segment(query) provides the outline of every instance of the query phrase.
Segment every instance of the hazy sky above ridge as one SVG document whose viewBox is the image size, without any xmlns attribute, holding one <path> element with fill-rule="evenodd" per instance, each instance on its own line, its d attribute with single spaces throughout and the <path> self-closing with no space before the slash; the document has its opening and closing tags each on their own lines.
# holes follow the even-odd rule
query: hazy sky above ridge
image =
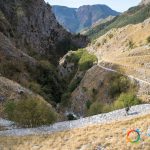
<svg viewBox="0 0 150 150">
<path fill-rule="evenodd" d="M 129 8 L 135 6 L 139 4 L 141 0 L 44 0 L 47 2 L 51 5 L 57 5 L 66 6 L 70 7 L 77 8 L 80 6 L 85 5 L 102 4 L 106 4 L 107 5 L 113 9 L 117 11 L 118 11 L 122 12 L 127 10 Z"/>
</svg>

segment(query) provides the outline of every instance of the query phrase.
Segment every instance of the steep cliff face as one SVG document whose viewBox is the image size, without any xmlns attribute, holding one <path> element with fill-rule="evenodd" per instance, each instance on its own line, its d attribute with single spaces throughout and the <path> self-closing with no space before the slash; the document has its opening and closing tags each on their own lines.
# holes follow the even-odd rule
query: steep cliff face
<svg viewBox="0 0 150 150">
<path fill-rule="evenodd" d="M 65 30 L 62 27 L 56 20 L 51 10 L 51 6 L 47 4 L 42 0 L 32 1 L 34 0 L 27 0 L 23 1 L 19 0 L 14 0 L 10 1 L 6 0 L 2 0 L 0 3 L 1 16 L 2 14 L 7 24 L 5 25 L 3 24 L 0 31 L 11 38 L 15 44 L 17 48 L 21 48 L 22 49 L 26 52 L 30 54 L 32 53 L 42 56 L 46 56 L 51 59 L 57 56 L 61 56 L 65 54 L 68 49 L 72 48 L 73 50 L 73 48 L 85 46 L 86 42 L 86 38 L 74 36 L 69 33 Z M 50 56 L 52 55 L 53 57 Z"/>
<path fill-rule="evenodd" d="M 5 77 L 6 79 L 6 84 L 10 87 L 9 83 L 7 84 L 8 79 L 12 80 L 12 84 L 16 82 L 21 86 L 32 91 L 33 93 L 41 95 L 44 99 L 54 107 L 61 101 L 61 95 L 63 92 L 63 84 L 57 73 L 56 66 L 58 63 L 59 58 L 63 56 L 67 51 L 75 49 L 79 47 L 83 47 L 87 44 L 88 40 L 83 36 L 77 35 L 73 35 L 65 30 L 56 20 L 54 15 L 51 10 L 51 6 L 45 3 L 44 0 L 23 0 L 11 0 L 13 1 L 5 0 L 1 0 L 0 3 L 0 76 Z M 7 93 L 6 89 L 0 87 L 0 96 L 4 96 L 1 93 Z M 9 100 L 6 95 L 5 102 Z M 18 99 L 15 96 L 11 99 Z M 2 84 L 1 79 L 0 84 Z"/>
</svg>

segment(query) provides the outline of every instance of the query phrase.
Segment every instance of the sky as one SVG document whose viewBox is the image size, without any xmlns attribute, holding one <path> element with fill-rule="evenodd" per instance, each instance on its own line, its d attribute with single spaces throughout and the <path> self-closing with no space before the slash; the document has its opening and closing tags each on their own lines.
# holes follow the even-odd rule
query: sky
<svg viewBox="0 0 150 150">
<path fill-rule="evenodd" d="M 74 8 L 78 8 L 79 6 L 86 5 L 101 4 L 105 4 L 112 8 L 113 9 L 120 12 L 126 11 L 127 9 L 133 6 L 135 6 L 139 4 L 141 0 L 44 0 L 47 2 L 51 5 L 57 5 L 66 6 Z"/>
</svg>

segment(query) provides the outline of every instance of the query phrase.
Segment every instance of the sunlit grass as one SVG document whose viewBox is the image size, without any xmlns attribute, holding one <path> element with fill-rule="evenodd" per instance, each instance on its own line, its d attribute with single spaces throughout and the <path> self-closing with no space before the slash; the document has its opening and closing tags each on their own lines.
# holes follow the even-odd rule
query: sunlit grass
<svg viewBox="0 0 150 150">
<path fill-rule="evenodd" d="M 40 135 L 36 136 L 34 135 L 30 136 L 18 137 L 1 137 L 0 140 L 0 146 L 6 149 L 12 148 L 10 149 L 14 150 L 25 150 L 29 149 L 52 150 L 75 150 L 79 149 L 86 150 L 94 150 L 99 146 L 101 146 L 109 150 L 129 150 L 133 149 L 138 150 L 149 150 L 150 144 L 150 137 L 149 137 L 145 135 L 150 124 L 150 115 L 147 115 L 139 117 L 128 120 L 124 120 L 107 124 L 95 125 L 88 126 L 63 132 L 56 133 L 48 135 Z M 138 128 L 142 131 L 141 140 L 139 143 L 135 144 L 127 143 L 126 140 L 126 132 L 131 129 L 136 129 Z"/>
</svg>

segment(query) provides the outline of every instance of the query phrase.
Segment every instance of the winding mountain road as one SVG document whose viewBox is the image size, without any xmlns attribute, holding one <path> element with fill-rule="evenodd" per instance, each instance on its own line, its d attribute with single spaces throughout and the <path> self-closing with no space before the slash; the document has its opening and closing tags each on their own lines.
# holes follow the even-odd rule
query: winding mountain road
<svg viewBox="0 0 150 150">
<path fill-rule="evenodd" d="M 131 79 L 133 79 L 139 82 L 140 84 L 140 82 L 145 84 L 150 85 L 150 82 L 145 81 L 141 79 L 135 77 L 131 75 L 129 75 L 123 74 L 126 76 Z M 118 73 L 119 73 L 119 72 L 110 68 L 105 67 L 99 64 L 98 65 L 99 67 L 107 71 Z"/>
<path fill-rule="evenodd" d="M 44 126 L 36 128 L 29 128 L 11 129 L 3 131 L 0 131 L 0 137 L 3 136 L 18 136 L 35 135 L 48 134 L 56 132 L 64 131 L 76 128 L 84 127 L 89 125 L 100 124 L 110 123 L 112 122 L 119 121 L 127 119 L 131 119 L 135 117 L 143 115 L 150 114 L 150 104 L 141 104 L 143 105 L 132 106 L 129 112 L 129 114 L 127 117 L 125 110 L 126 109 L 122 109 L 114 111 L 107 113 L 97 115 L 89 117 L 79 119 L 79 120 L 70 121 L 60 122 L 54 124 L 49 126 Z M 7 125 L 8 124 L 10 123 L 6 121 Z"/>
<path fill-rule="evenodd" d="M 33 135 L 48 134 L 56 132 L 64 131 L 76 128 L 78 128 L 90 125 L 99 124 L 109 123 L 126 119 L 131 119 L 134 117 L 140 116 L 141 115 L 150 114 L 150 104 L 141 104 L 143 105 L 132 106 L 130 110 L 130 114 L 127 116 L 126 117 L 125 109 L 122 109 L 107 113 L 103 114 L 96 115 L 91 117 L 82 118 L 78 120 L 71 121 L 59 122 L 49 126 L 44 126 L 36 128 L 23 128 L 17 129 L 19 128 L 13 128 L 9 127 L 9 123 L 11 125 L 14 123 L 1 119 L 0 120 L 0 125 L 3 126 L 6 124 L 8 130 L 2 131 L 0 131 L 0 136 L 20 136 Z M 143 83 L 149 85 L 150 85 L 150 83 L 146 81 L 134 77 L 130 75 L 124 75 L 126 76 L 139 82 L 139 83 Z M 119 73 L 119 72 L 110 68 L 105 67 L 99 64 L 98 65 L 99 67 L 107 71 L 112 72 Z"/>
</svg>

